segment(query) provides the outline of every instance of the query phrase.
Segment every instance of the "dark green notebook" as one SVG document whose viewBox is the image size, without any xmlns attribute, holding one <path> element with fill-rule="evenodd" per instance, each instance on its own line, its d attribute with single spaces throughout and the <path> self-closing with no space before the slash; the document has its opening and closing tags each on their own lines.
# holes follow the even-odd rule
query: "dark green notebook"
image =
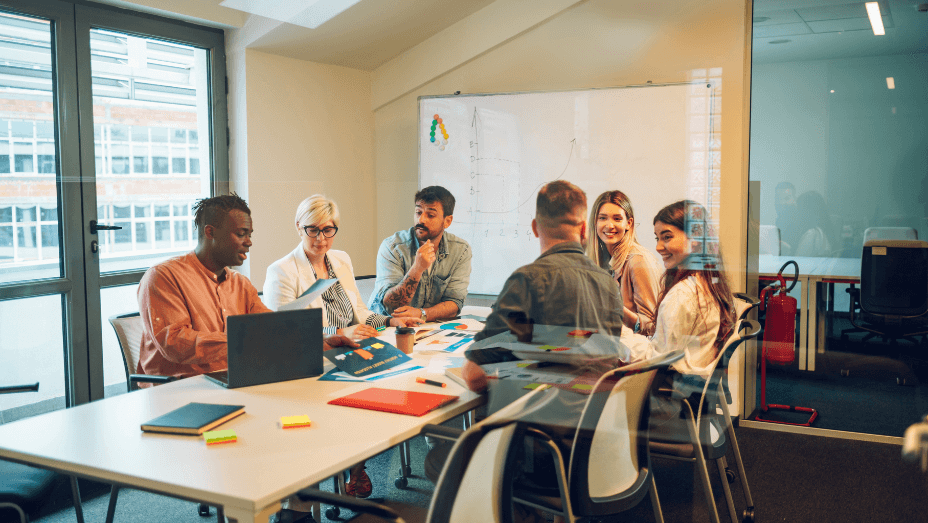
<svg viewBox="0 0 928 523">
<path fill-rule="evenodd" d="M 206 404 L 193 402 L 141 425 L 142 431 L 195 435 L 199 435 L 235 417 L 244 413 L 244 406 L 238 405 Z"/>
</svg>

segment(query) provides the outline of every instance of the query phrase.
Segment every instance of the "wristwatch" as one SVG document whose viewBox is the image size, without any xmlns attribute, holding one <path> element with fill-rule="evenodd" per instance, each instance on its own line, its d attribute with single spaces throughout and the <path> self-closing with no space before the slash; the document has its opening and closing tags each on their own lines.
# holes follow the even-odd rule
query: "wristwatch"
<svg viewBox="0 0 928 523">
<path fill-rule="evenodd" d="M 421 318 L 423 321 L 423 322 L 427 321 L 427 314 L 425 309 L 423 307 L 421 310 Z"/>
</svg>

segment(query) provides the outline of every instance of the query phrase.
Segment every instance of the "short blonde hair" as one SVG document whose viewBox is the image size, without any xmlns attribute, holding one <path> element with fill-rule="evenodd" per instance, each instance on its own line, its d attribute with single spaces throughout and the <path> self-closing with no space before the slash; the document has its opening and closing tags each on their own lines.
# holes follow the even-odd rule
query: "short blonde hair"
<svg viewBox="0 0 928 523">
<path fill-rule="evenodd" d="M 311 226 L 320 225 L 331 220 L 336 227 L 339 225 L 340 217 L 338 208 L 334 201 L 327 199 L 324 195 L 316 194 L 307 198 L 300 203 L 297 209 L 295 217 L 297 228 L 300 229 L 304 226 Z"/>
</svg>

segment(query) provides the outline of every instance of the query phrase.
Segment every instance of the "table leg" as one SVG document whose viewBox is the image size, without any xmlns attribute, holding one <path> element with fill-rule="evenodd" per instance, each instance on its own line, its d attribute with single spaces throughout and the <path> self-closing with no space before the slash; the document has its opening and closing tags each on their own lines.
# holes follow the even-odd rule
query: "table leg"
<svg viewBox="0 0 928 523">
<path fill-rule="evenodd" d="M 799 370 L 807 370 L 808 348 L 808 343 L 809 289 L 809 282 L 808 278 L 799 278 L 799 284 L 803 286 L 800 292 L 800 322 L 799 345 Z"/>
<path fill-rule="evenodd" d="M 269 522 L 270 517 L 280 511 L 281 507 L 280 503 L 276 502 L 256 513 L 247 510 L 234 507 L 224 507 L 225 516 L 230 523 L 265 523 Z"/>
</svg>

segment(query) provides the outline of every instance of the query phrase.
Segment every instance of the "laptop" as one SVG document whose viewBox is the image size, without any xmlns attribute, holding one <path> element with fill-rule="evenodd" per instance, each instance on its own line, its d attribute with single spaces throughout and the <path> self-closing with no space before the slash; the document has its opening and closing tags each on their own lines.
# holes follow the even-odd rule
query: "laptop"
<svg viewBox="0 0 928 523">
<path fill-rule="evenodd" d="M 238 388 L 305 378 L 322 375 L 323 366 L 322 309 L 318 308 L 227 316 L 228 364 L 227 369 L 204 374 L 206 378 L 228 388 Z"/>
</svg>

